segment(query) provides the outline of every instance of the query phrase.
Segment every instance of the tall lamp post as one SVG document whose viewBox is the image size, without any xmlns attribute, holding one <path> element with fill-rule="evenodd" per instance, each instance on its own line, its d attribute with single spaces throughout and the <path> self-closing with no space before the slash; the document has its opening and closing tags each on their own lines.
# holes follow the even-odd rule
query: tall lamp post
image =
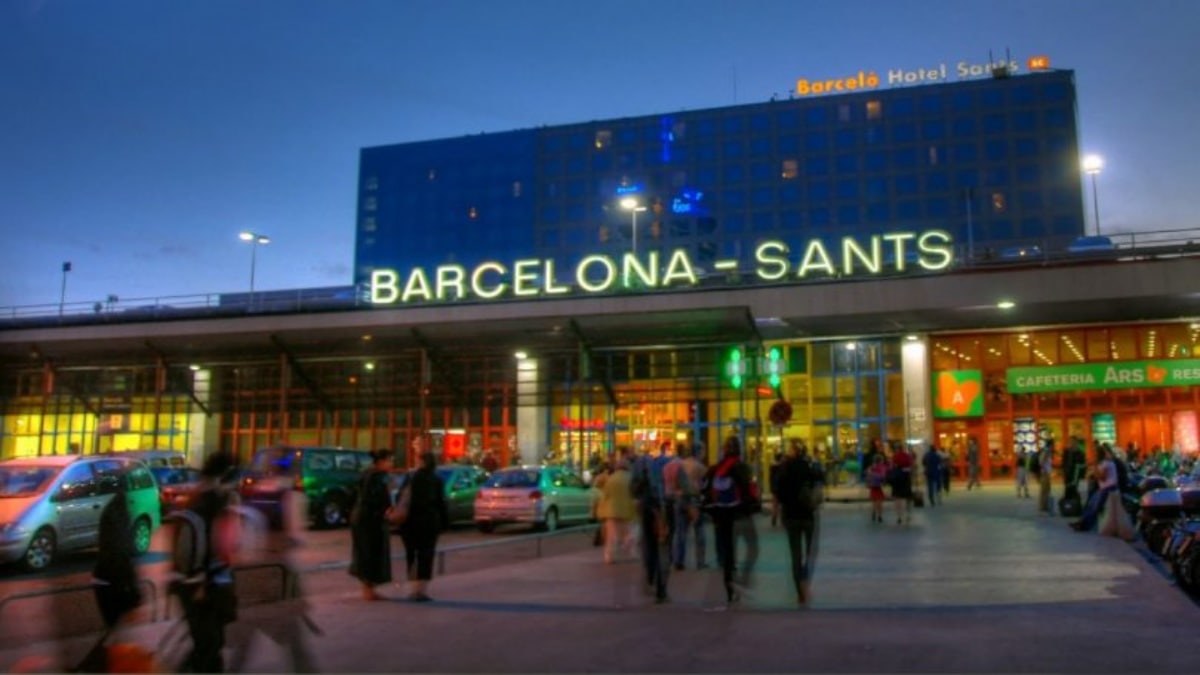
<svg viewBox="0 0 1200 675">
<path fill-rule="evenodd" d="M 1098 204 L 1097 175 L 1104 169 L 1104 161 L 1102 157 L 1098 155 L 1092 154 L 1084 157 L 1082 164 L 1083 169 L 1085 173 L 1090 175 L 1092 184 L 1094 215 L 1095 235 L 1100 237 L 1100 222 Z"/>
<path fill-rule="evenodd" d="M 637 251 L 637 213 L 647 211 L 646 206 L 641 206 L 635 197 L 626 197 L 620 201 L 621 207 L 632 212 L 632 252 L 636 257 Z"/>
<path fill-rule="evenodd" d="M 239 232 L 239 238 L 243 241 L 250 242 L 252 247 L 250 275 L 250 304 L 253 305 L 255 288 L 256 258 L 257 249 L 259 245 L 265 245 L 270 243 L 270 237 L 254 232 L 246 231 Z"/>
<path fill-rule="evenodd" d="M 62 263 L 62 278 L 60 298 L 59 311 L 58 313 L 60 317 L 63 315 L 64 310 L 67 281 L 67 275 L 72 269 L 72 264 L 69 260 Z"/>
</svg>

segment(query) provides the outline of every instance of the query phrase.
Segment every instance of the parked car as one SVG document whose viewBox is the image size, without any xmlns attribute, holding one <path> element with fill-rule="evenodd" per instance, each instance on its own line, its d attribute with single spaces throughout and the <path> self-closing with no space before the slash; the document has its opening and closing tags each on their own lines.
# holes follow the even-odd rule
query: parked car
<svg viewBox="0 0 1200 675">
<path fill-rule="evenodd" d="M 164 515 L 186 506 L 194 493 L 198 490 L 201 484 L 201 474 L 199 470 L 189 467 L 178 468 L 166 467 L 151 467 L 150 471 L 155 477 L 159 486 L 160 501 Z"/>
<path fill-rule="evenodd" d="M 187 459 L 183 452 L 170 450 L 154 449 L 150 450 L 138 450 L 116 451 L 105 454 L 109 456 L 124 457 L 143 461 L 152 470 L 159 468 L 184 468 L 188 466 Z"/>
<path fill-rule="evenodd" d="M 475 502 L 479 490 L 488 477 L 488 473 L 478 466 L 461 464 L 438 465 L 435 470 L 444 485 L 445 497 L 449 514 L 450 524 L 474 523 L 475 518 Z M 392 499 L 394 503 L 415 469 L 394 471 L 391 487 Z"/>
<path fill-rule="evenodd" d="M 1081 236 L 1072 241 L 1068 248 L 1068 252 L 1074 254 L 1106 252 L 1111 252 L 1116 248 L 1111 238 L 1104 236 Z"/>
<path fill-rule="evenodd" d="M 566 467 L 558 466 L 522 466 L 502 469 L 490 475 L 479 491 L 475 503 L 475 523 L 482 532 L 492 532 L 496 525 L 507 523 L 531 523 L 535 528 L 553 531 L 564 522 L 587 522 L 591 517 L 593 490 L 585 484 L 581 476 Z"/>
<path fill-rule="evenodd" d="M 149 549 L 153 532 L 160 526 L 161 512 L 157 482 L 143 462 L 125 457 L 61 455 L 55 456 L 17 459 L 0 462 L 0 563 L 20 561 L 27 570 L 40 571 L 48 568 L 60 553 L 98 545 L 100 515 L 123 479 L 126 483 L 135 554 L 141 555 Z"/>
<path fill-rule="evenodd" d="M 309 518 L 316 527 L 335 527 L 346 523 L 355 500 L 362 472 L 372 464 L 369 451 L 337 447 L 303 447 L 278 445 L 258 449 L 241 480 L 240 493 L 244 504 L 260 510 L 275 528 L 282 524 L 282 493 L 277 479 L 281 476 L 291 477 L 291 487 L 304 491 L 309 507 Z"/>
</svg>

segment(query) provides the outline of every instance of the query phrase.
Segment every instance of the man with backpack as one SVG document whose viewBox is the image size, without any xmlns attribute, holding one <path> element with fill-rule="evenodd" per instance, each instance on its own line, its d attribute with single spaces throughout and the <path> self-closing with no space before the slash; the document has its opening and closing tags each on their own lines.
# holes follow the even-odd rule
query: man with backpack
<svg viewBox="0 0 1200 675">
<path fill-rule="evenodd" d="M 727 605 L 739 600 L 739 594 L 734 582 L 734 575 L 736 562 L 735 527 L 739 527 L 748 540 L 748 547 L 746 565 L 743 571 L 743 579 L 748 582 L 757 556 L 757 541 L 751 516 L 760 509 L 759 499 L 755 491 L 750 468 L 741 458 L 741 444 L 737 436 L 729 436 L 724 443 L 721 461 L 710 469 L 706 475 L 704 485 L 705 508 L 712 517 L 718 560 L 722 568 Z"/>
<path fill-rule="evenodd" d="M 232 569 L 234 553 L 238 545 L 238 516 L 231 510 L 237 503 L 236 493 L 228 482 L 234 476 L 236 465 L 230 453 L 218 452 L 207 459 L 201 472 L 203 482 L 188 507 L 172 517 L 177 523 L 173 556 L 173 578 L 169 591 L 179 597 L 193 646 L 181 668 L 185 672 L 224 672 L 222 650 L 225 645 L 225 626 L 237 619 L 237 600 Z"/>
</svg>

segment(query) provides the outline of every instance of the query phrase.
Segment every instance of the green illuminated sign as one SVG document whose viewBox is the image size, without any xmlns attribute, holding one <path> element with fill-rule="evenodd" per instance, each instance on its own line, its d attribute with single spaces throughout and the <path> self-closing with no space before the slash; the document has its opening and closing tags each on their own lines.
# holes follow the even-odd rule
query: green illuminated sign
<svg viewBox="0 0 1200 675">
<path fill-rule="evenodd" d="M 730 380 L 731 386 L 736 389 L 740 389 L 743 383 L 743 377 L 747 371 L 747 362 L 741 347 L 735 347 L 730 350 L 728 362 L 726 364 L 726 373 Z"/>
<path fill-rule="evenodd" d="M 1007 372 L 1007 385 L 1009 393 L 1034 393 L 1060 391 L 1185 386 L 1200 384 L 1200 359 L 1182 359 L 1178 360 L 1154 360 L 1039 367 L 1021 367 L 1009 368 Z"/>
<path fill-rule="evenodd" d="M 977 417 L 983 415 L 983 392 L 982 373 L 978 370 L 959 370 L 955 371 L 940 371 L 934 374 L 933 387 L 934 416 L 942 418 L 951 417 Z"/>
<path fill-rule="evenodd" d="M 561 269 L 553 259 L 521 259 L 508 264 L 487 260 L 471 269 L 455 264 L 440 265 L 431 271 L 416 266 L 403 275 L 394 269 L 373 269 L 370 279 L 370 302 L 375 305 L 446 302 L 507 297 L 526 298 L 605 293 L 620 288 L 665 289 L 698 285 L 701 275 L 685 248 L 668 252 L 652 251 L 641 254 L 628 251 L 618 257 L 602 254 L 585 255 L 573 269 Z M 920 233 L 895 231 L 862 238 L 844 237 L 835 246 L 818 239 L 811 239 L 796 251 L 778 239 L 760 242 L 755 249 L 753 274 L 763 281 L 877 275 L 886 271 L 904 272 L 911 268 L 934 272 L 948 268 L 953 262 L 953 245 L 950 233 L 934 230 Z M 711 262 L 713 271 L 737 269 L 738 259 L 724 259 Z"/>
</svg>

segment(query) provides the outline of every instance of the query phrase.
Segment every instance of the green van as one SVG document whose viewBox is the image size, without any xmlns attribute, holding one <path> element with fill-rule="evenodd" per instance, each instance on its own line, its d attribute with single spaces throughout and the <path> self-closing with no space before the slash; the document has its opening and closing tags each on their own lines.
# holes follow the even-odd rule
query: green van
<svg viewBox="0 0 1200 675">
<path fill-rule="evenodd" d="M 335 527 L 346 523 L 356 498 L 361 475 L 372 463 L 369 451 L 338 447 L 303 447 L 284 445 L 277 445 L 258 449 L 241 481 L 240 492 L 243 503 L 264 513 L 273 526 L 278 527 L 282 522 L 282 494 L 279 477 L 288 477 L 292 489 L 302 489 L 307 499 L 310 521 L 315 527 L 324 528 Z"/>
</svg>

